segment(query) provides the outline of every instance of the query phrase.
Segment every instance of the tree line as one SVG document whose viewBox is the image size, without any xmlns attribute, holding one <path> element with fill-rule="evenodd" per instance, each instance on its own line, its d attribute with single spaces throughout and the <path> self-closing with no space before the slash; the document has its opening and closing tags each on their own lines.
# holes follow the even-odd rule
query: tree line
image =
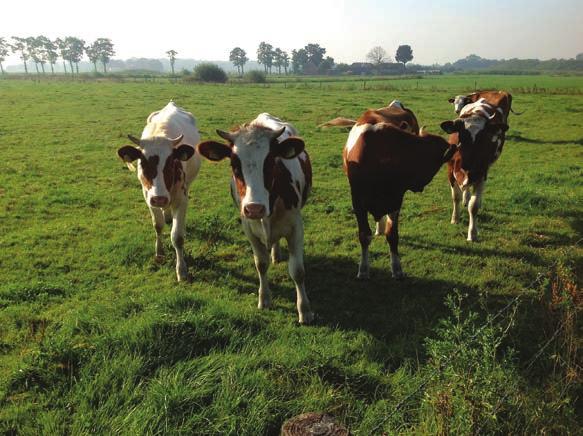
<svg viewBox="0 0 583 436">
<path fill-rule="evenodd" d="M 99 38 L 90 44 L 86 45 L 85 41 L 79 38 L 70 36 L 53 40 L 42 35 L 35 37 L 21 37 L 13 36 L 10 41 L 0 37 L 0 70 L 3 75 L 5 71 L 2 64 L 10 52 L 17 54 L 23 62 L 25 73 L 29 74 L 28 62 L 33 61 L 37 74 L 46 73 L 45 65 L 49 64 L 52 74 L 54 74 L 54 67 L 60 57 L 62 60 L 64 73 L 79 74 L 79 63 L 85 55 L 94 66 L 95 72 L 97 72 L 97 64 L 102 63 L 104 73 L 107 71 L 107 66 L 111 59 L 115 55 L 114 46 L 111 40 L 107 38 Z M 66 69 L 69 64 L 69 71 Z"/>
<path fill-rule="evenodd" d="M 264 74 L 272 74 L 275 67 L 278 74 L 282 74 L 282 68 L 285 75 L 291 71 L 295 74 L 306 74 L 325 73 L 331 70 L 334 66 L 334 59 L 329 56 L 325 57 L 326 49 L 315 43 L 309 43 L 304 47 L 296 50 L 292 50 L 291 56 L 285 51 L 279 48 L 274 48 L 273 45 L 264 41 L 259 44 L 257 51 L 257 62 L 264 67 Z M 249 59 L 245 50 L 239 47 L 234 47 L 229 54 L 229 60 L 237 69 L 239 75 L 244 75 L 244 67 Z"/>
</svg>

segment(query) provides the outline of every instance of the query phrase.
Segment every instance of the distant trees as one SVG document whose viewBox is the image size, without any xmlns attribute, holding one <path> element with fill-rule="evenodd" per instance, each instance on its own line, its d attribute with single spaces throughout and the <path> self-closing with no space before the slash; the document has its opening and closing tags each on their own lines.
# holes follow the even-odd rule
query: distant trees
<svg viewBox="0 0 583 436">
<path fill-rule="evenodd" d="M 27 51 L 26 38 L 12 36 L 12 44 L 9 45 L 13 53 L 17 53 L 20 54 L 20 59 L 24 62 L 25 73 L 28 74 L 27 62 L 29 58 L 28 52 Z"/>
<path fill-rule="evenodd" d="M 583 53 L 580 53 L 576 55 L 575 59 L 581 61 L 579 60 L 583 60 Z"/>
<path fill-rule="evenodd" d="M 97 63 L 99 60 L 99 47 L 98 47 L 96 42 L 93 43 L 85 47 L 85 53 L 87 56 L 90 62 L 93 64 L 94 68 L 94 72 L 97 72 Z"/>
<path fill-rule="evenodd" d="M 296 50 L 292 50 L 292 69 L 295 74 L 301 74 L 304 68 L 308 62 L 308 57 L 307 53 L 305 49 L 300 49 Z"/>
<path fill-rule="evenodd" d="M 381 47 L 379 46 L 375 46 L 367 53 L 366 58 L 372 63 L 378 66 L 387 60 L 387 54 L 385 50 Z"/>
<path fill-rule="evenodd" d="M 229 61 L 233 63 L 233 64 L 237 69 L 240 76 L 244 75 L 244 66 L 249 59 L 246 55 L 246 51 L 239 47 L 236 47 L 231 50 L 229 57 Z"/>
<path fill-rule="evenodd" d="M 67 57 L 66 59 L 69 63 L 72 73 L 73 71 L 73 65 L 75 65 L 75 72 L 79 75 L 79 63 L 83 57 L 85 50 L 85 41 L 81 39 L 74 37 L 65 37 L 65 43 L 67 47 L 66 53 Z"/>
<path fill-rule="evenodd" d="M 178 52 L 172 49 L 166 52 L 167 56 L 168 55 L 171 68 L 172 72 L 172 76 L 176 75 L 175 74 L 175 70 L 174 65 L 175 67 L 176 56 L 178 53 Z"/>
<path fill-rule="evenodd" d="M 258 48 L 257 53 L 257 59 L 258 63 L 263 65 L 265 73 L 270 73 L 273 63 L 274 55 L 273 46 L 265 42 L 261 42 Z"/>
<path fill-rule="evenodd" d="M 2 74 L 6 74 L 3 68 L 2 62 L 4 62 L 9 53 L 10 46 L 9 45 L 5 39 L 5 38 L 0 37 L 0 71 Z"/>
<path fill-rule="evenodd" d="M 307 74 L 326 73 L 334 67 L 334 59 L 329 56 L 325 58 L 326 49 L 315 43 L 309 43 L 304 48 L 293 50 L 291 59 L 292 71 L 296 74 Z"/>
<path fill-rule="evenodd" d="M 412 59 L 413 61 L 413 53 L 412 48 L 408 45 L 400 45 L 397 50 L 395 55 L 395 59 L 398 63 L 399 62 L 403 64 L 404 71 L 406 68 L 406 63 L 411 61 Z"/>
</svg>

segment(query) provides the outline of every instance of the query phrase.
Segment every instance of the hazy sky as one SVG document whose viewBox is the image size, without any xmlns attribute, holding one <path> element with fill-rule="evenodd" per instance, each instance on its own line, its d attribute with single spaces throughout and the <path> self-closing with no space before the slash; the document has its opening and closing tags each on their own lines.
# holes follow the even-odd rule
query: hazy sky
<svg viewBox="0 0 583 436">
<path fill-rule="evenodd" d="M 392 57 L 399 44 L 411 44 L 416 62 L 426 64 L 453 61 L 472 53 L 489 58 L 535 58 L 572 57 L 583 51 L 583 0 L 484 0 L 478 1 L 438 0 L 392 1 L 370 0 L 270 0 L 141 1 L 109 0 L 89 1 L 51 0 L 8 0 L 2 2 L 0 21 L 0 37 L 42 35 L 52 38 L 70 35 L 91 41 L 99 37 L 110 37 L 115 44 L 116 58 L 143 57 L 164 57 L 169 48 L 178 51 L 178 57 L 212 60 L 228 60 L 229 51 L 236 46 L 242 47 L 253 60 L 259 42 L 266 41 L 289 52 L 310 42 L 320 43 L 337 62 L 363 61 L 370 47 L 381 45 Z M 11 56 L 6 64 L 19 63 L 17 56 Z"/>
</svg>

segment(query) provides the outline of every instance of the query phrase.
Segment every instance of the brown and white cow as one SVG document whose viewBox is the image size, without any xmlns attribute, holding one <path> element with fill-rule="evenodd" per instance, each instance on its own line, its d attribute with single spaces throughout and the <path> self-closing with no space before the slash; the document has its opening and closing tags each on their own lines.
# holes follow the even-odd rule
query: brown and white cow
<svg viewBox="0 0 583 436">
<path fill-rule="evenodd" d="M 449 143 L 459 147 L 448 164 L 448 177 L 452 191 L 453 209 L 451 223 L 458 224 L 460 216 L 460 203 L 463 196 L 463 202 L 468 208 L 469 216 L 468 241 L 477 241 L 477 235 L 476 218 L 482 202 L 482 195 L 489 168 L 498 158 L 501 154 L 505 139 L 505 133 L 508 129 L 507 120 L 508 112 L 487 102 L 484 98 L 463 106 L 458 119 L 441 123 L 441 129 L 450 134 Z"/>
<path fill-rule="evenodd" d="M 414 134 L 419 134 L 420 130 L 416 116 L 411 110 L 407 108 L 398 100 L 393 100 L 388 106 L 377 109 L 370 109 L 366 111 L 356 120 L 340 117 L 334 119 L 320 125 L 319 127 L 352 127 L 358 124 L 363 125 L 369 124 L 384 123 Z M 388 216 L 384 216 L 377 220 L 375 235 L 378 236 L 384 234 Z M 350 136 L 358 135 L 359 129 L 352 129 Z"/>
<path fill-rule="evenodd" d="M 361 256 L 357 278 L 365 279 L 369 277 L 369 245 L 372 238 L 368 220 L 368 212 L 378 221 L 383 217 L 389 215 L 384 231 L 390 249 L 392 273 L 394 278 L 402 278 L 403 274 L 398 253 L 398 219 L 405 191 L 421 192 L 432 179 L 443 163 L 450 159 L 456 148 L 439 136 L 428 134 L 423 131 L 418 135 L 404 129 L 390 121 L 373 116 L 367 110 L 357 121 L 350 133 L 343 152 L 344 168 L 350 184 L 353 208 L 357 220 L 361 247 Z"/>
<path fill-rule="evenodd" d="M 206 141 L 198 144 L 197 148 L 201 155 L 212 161 L 219 161 L 226 158 L 230 159 L 232 169 L 231 192 L 240 213 L 243 229 L 252 246 L 256 268 L 259 276 L 259 298 L 258 305 L 260 309 L 267 308 L 272 304 L 267 276 L 269 264 L 269 250 L 271 249 L 273 262 L 278 261 L 279 241 L 282 237 L 287 240 L 289 251 L 289 273 L 295 284 L 297 295 L 297 307 L 300 323 L 305 324 L 312 322 L 313 316 L 305 289 L 305 274 L 303 256 L 303 243 L 304 231 L 301 210 L 305 203 L 312 184 L 312 173 L 310 160 L 305 148 L 304 141 L 298 137 L 298 133 L 294 126 L 266 113 L 262 113 L 256 119 L 229 132 L 217 131 L 218 135 L 227 141 L 227 144 L 213 141 Z"/>
<path fill-rule="evenodd" d="M 185 218 L 188 202 L 188 192 L 190 185 L 200 171 L 201 159 L 194 147 L 200 140 L 196 122 L 192 114 L 170 102 L 161 110 L 150 114 L 140 140 L 130 135 L 129 139 L 137 146 L 125 145 L 118 150 L 119 157 L 125 161 L 130 169 L 134 169 L 132 162 L 138 161 L 137 174 L 142 186 L 143 196 L 149 208 L 156 233 L 156 260 L 160 262 L 164 260 L 164 251 L 161 236 L 165 221 L 172 221 L 171 241 L 176 252 L 176 273 L 179 282 L 188 279 L 187 267 L 184 257 Z"/>
<path fill-rule="evenodd" d="M 476 102 L 481 99 L 483 99 L 489 104 L 501 110 L 505 120 L 507 122 L 510 111 L 511 112 L 517 115 L 523 114 L 515 112 L 512 108 L 512 98 L 511 94 L 505 91 L 478 91 L 468 95 L 459 95 L 449 99 L 449 103 L 453 104 L 455 112 L 459 115 L 464 106 Z"/>
</svg>

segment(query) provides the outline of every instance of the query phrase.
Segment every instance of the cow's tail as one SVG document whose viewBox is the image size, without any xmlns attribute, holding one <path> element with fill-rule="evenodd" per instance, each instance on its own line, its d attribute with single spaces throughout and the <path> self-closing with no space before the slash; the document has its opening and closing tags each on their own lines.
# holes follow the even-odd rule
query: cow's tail
<svg viewBox="0 0 583 436">
<path fill-rule="evenodd" d="M 514 114 L 518 116 L 519 116 L 525 113 L 526 111 L 519 112 L 515 112 L 511 107 L 510 110 L 513 114 Z"/>
<path fill-rule="evenodd" d="M 334 119 L 320 125 L 318 127 L 322 128 L 327 127 L 351 127 L 355 125 L 357 121 L 351 119 L 340 117 Z"/>
</svg>

